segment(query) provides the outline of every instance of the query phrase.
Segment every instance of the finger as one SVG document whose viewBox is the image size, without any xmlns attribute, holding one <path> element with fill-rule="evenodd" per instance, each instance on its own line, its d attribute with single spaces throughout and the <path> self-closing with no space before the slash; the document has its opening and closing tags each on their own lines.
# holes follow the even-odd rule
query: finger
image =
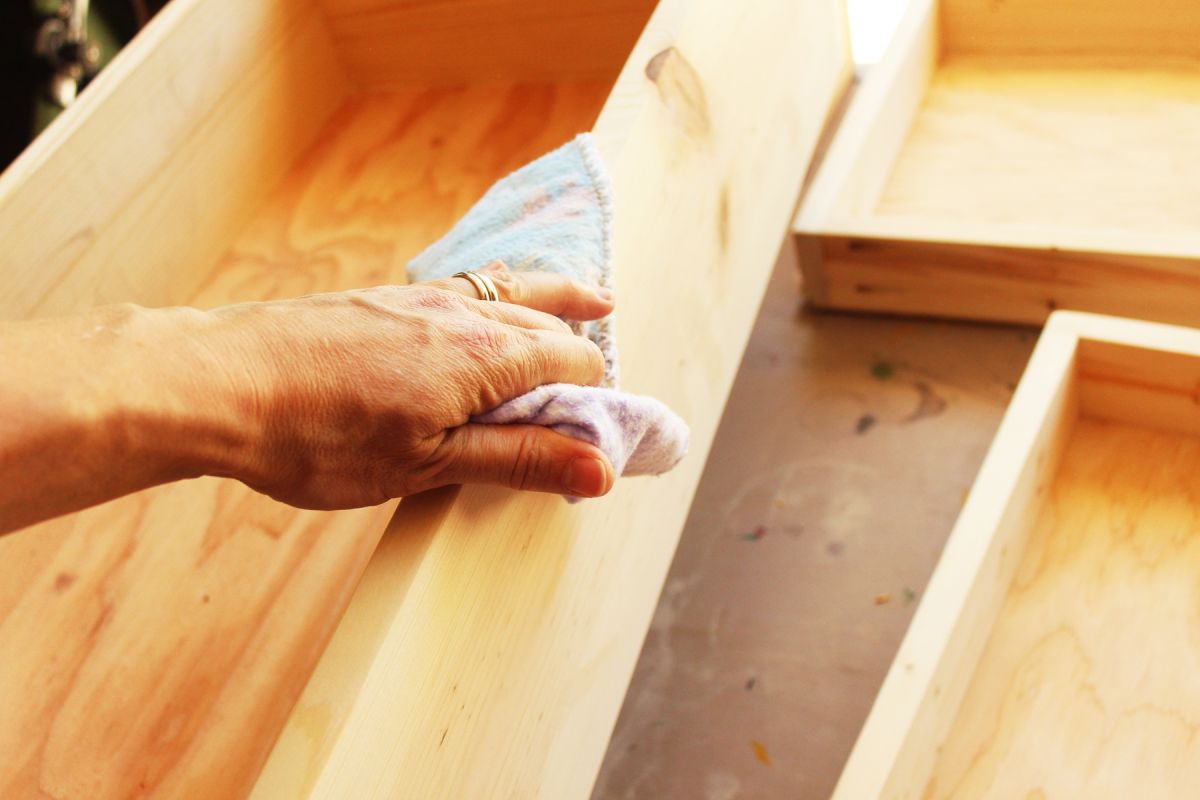
<svg viewBox="0 0 1200 800">
<path fill-rule="evenodd" d="M 570 333 L 571 329 L 569 325 L 557 317 L 537 310 L 504 302 L 486 302 L 479 299 L 478 293 L 468 279 L 460 277 L 453 277 L 426 282 L 419 285 L 434 288 L 452 291 L 463 296 L 469 300 L 468 307 L 476 313 L 487 318 L 522 328 L 547 330 Z"/>
<path fill-rule="evenodd" d="M 526 353 L 515 363 L 523 366 L 514 377 L 517 383 L 512 397 L 549 383 L 569 383 L 579 385 L 596 386 L 604 379 L 604 358 L 598 346 L 584 337 L 541 331 L 528 331 L 524 334 Z"/>
<path fill-rule="evenodd" d="M 544 330 L 571 334 L 573 329 L 568 324 L 556 316 L 533 309 L 504 302 L 488 302 L 470 299 L 469 305 L 473 311 L 483 316 L 496 321 L 522 328 Z"/>
<path fill-rule="evenodd" d="M 611 291 L 602 287 L 591 287 L 575 278 L 548 272 L 510 272 L 501 261 L 494 261 L 482 270 L 492 279 L 503 302 L 528 308 L 558 317 L 581 321 L 597 319 L 607 315 L 614 310 L 614 298 Z M 469 297 L 478 298 L 478 293 L 467 278 L 450 279 L 453 289 Z"/>
<path fill-rule="evenodd" d="M 495 284 L 502 301 L 534 309 L 559 317 L 582 321 L 597 319 L 608 315 L 614 308 L 614 297 L 609 289 L 602 287 L 591 287 L 575 278 L 548 272 L 511 272 L 495 261 L 484 270 Z"/>
<path fill-rule="evenodd" d="M 486 483 L 503 485 L 516 489 L 560 493 L 583 497 L 596 497 L 608 493 L 616 477 L 612 465 L 600 450 L 589 443 L 560 434 L 542 426 L 469 424 L 450 430 L 443 440 L 436 457 L 445 466 L 437 477 L 446 483 Z"/>
<path fill-rule="evenodd" d="M 508 401 L 549 384 L 565 383 L 583 386 L 596 386 L 602 382 L 604 375 L 604 359 L 599 348 L 586 338 L 567 333 L 523 329 L 490 321 L 481 320 L 475 324 L 459 325 L 444 330 L 444 336 L 453 350 L 465 358 L 458 359 L 469 365 L 458 383 L 465 391 L 460 400 L 464 418 L 488 412 Z"/>
</svg>

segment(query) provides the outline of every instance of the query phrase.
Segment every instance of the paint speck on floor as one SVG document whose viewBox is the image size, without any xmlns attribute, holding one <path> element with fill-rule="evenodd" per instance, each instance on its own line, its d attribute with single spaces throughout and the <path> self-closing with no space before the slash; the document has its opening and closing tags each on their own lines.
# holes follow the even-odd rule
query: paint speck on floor
<svg viewBox="0 0 1200 800">
<path fill-rule="evenodd" d="M 881 360 L 874 363 L 871 368 L 871 374 L 876 380 L 883 381 L 887 381 L 894 377 L 895 373 L 895 369 L 891 363 Z"/>
<path fill-rule="evenodd" d="M 903 596 L 905 604 L 910 604 L 916 600 L 918 594 L 911 588 L 906 586 L 903 590 Z"/>
<path fill-rule="evenodd" d="M 745 541 L 757 542 L 766 536 L 767 531 L 766 527 L 762 525 L 758 525 L 752 530 L 738 535 L 738 539 Z"/>
<path fill-rule="evenodd" d="M 896 320 L 806 311 L 796 319 L 794 248 L 789 246 L 769 289 L 707 466 L 591 800 L 812 800 L 830 797 L 847 756 L 896 652 L 958 512 L 959 491 L 974 475 L 1011 397 L 1003 384 L 1021 375 L 1034 343 L 1018 344 L 1013 330 L 999 326 L 918 321 L 901 323 L 911 334 L 898 343 L 888 340 Z M 919 406 L 916 381 L 924 381 L 949 402 L 943 414 L 909 425 L 898 424 Z M 778 768 L 763 766 L 747 743 L 759 739 Z M 869 411 L 878 421 L 864 436 L 854 435 L 856 421 Z M 760 543 L 737 538 L 761 523 L 768 533 Z M 882 590 L 893 593 L 890 604 L 876 607 L 872 600 Z M 779 366 L 770 366 L 764 353 L 779 354 Z M 917 594 L 906 606 L 905 585 Z M 872 366 L 886 361 L 877 378 Z"/>
<path fill-rule="evenodd" d="M 928 384 L 922 381 L 917 381 L 914 386 L 918 393 L 918 406 L 905 420 L 906 423 L 912 423 L 926 418 L 938 416 L 946 410 L 948 402 L 942 397 Z"/>
<path fill-rule="evenodd" d="M 855 427 L 855 430 L 858 435 L 862 435 L 868 432 L 877 422 L 876 417 L 870 414 L 863 414 L 858 420 Z"/>
<path fill-rule="evenodd" d="M 890 593 L 879 593 L 874 599 L 875 605 L 884 605 L 890 602 L 892 597 Z"/>
<path fill-rule="evenodd" d="M 762 742 L 758 740 L 751 740 L 750 744 L 758 761 L 765 766 L 771 767 L 772 763 L 767 746 Z"/>
</svg>

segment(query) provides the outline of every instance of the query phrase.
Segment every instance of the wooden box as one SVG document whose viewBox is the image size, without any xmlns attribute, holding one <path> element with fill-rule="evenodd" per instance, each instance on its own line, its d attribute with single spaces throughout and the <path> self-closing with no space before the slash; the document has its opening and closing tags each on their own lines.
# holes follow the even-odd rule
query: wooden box
<svg viewBox="0 0 1200 800">
<path fill-rule="evenodd" d="M 494 180 L 584 130 L 593 129 L 617 194 L 615 263 L 624 386 L 662 398 L 692 423 L 693 453 L 663 479 L 622 482 L 608 498 L 569 507 L 558 497 L 479 488 L 449 489 L 350 513 L 301 512 L 216 478 L 166 485 L 0 539 L 0 797 L 332 797 L 585 797 L 596 774 L 758 305 L 827 113 L 849 78 L 848 43 L 841 0 L 765 0 L 749 4 L 702 0 L 174 0 L 0 179 L 0 320 L 66 313 L 105 302 L 212 305 L 404 281 L 404 263 L 451 226 Z"/>
<path fill-rule="evenodd" d="M 808 300 L 820 307 L 1040 324 L 1057 307 L 1186 324 L 1200 324 L 1200 152 L 1194 144 L 1200 134 L 1200 4 L 1185 0 L 915 0 L 884 60 L 868 72 L 794 226 Z"/>
<path fill-rule="evenodd" d="M 1194 798 L 1200 776 L 1200 477 L 1200 331 L 1075 312 L 1052 314 L 839 783 L 837 800 L 880 798 Z"/>
</svg>

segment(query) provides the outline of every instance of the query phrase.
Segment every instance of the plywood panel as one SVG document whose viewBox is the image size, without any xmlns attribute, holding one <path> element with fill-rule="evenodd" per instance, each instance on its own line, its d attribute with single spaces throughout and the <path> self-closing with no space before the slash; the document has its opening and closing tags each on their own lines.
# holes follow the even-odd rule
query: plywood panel
<svg viewBox="0 0 1200 800">
<path fill-rule="evenodd" d="M 1200 438 L 1085 420 L 1079 422 L 1000 614 L 925 794 L 928 798 L 1089 797 L 1189 797 L 1200 780 L 1200 686 L 1196 575 L 1200 570 L 1200 501 L 1194 479 L 1200 469 Z"/>
<path fill-rule="evenodd" d="M 1010 0 L 913 0 L 884 60 L 867 74 L 794 225 L 807 298 L 818 307 L 1041 324 L 1056 307 L 1180 323 L 1200 324 L 1200 293 L 1195 278 L 1200 258 L 1200 159 L 1187 143 L 1200 132 L 1200 54 L 1194 48 L 1200 15 L 1195 4 L 1174 0 L 1145 4 L 1121 0 Z"/>
<path fill-rule="evenodd" d="M 586 796 L 592 785 L 773 261 L 817 138 L 849 73 L 843 11 L 837 3 L 814 0 L 743 4 L 698 0 L 663 7 L 686 6 L 686 15 L 666 28 L 675 33 L 622 78 L 635 79 L 613 94 L 627 127 L 622 137 L 606 131 L 600 142 L 612 174 L 617 204 L 615 258 L 624 387 L 661 398 L 684 416 L 692 427 L 693 451 L 676 470 L 658 479 L 621 481 L 608 498 L 567 506 L 557 499 L 468 486 L 443 511 L 403 501 L 387 534 L 421 541 L 367 571 L 367 580 L 378 589 L 393 569 L 402 575 L 403 589 L 377 593 L 350 608 L 255 791 L 261 798 L 458 797 L 578 798 Z M 606 128 L 607 107 L 596 127 Z"/>
<path fill-rule="evenodd" d="M 0 178 L 0 269 L 6 289 L 0 299 L 0 319 L 70 313 L 105 302 L 134 301 L 153 306 L 186 301 L 218 257 L 315 136 L 346 93 L 346 81 L 319 14 L 309 1 L 244 3 L 233 0 L 179 0 L 169 5 L 101 74 Z"/>
<path fill-rule="evenodd" d="M 147 794 L 175 797 L 237 797 L 248 790 L 354 588 L 395 504 L 352 512 L 303 512 L 284 506 L 229 480 L 205 479 L 161 487 L 0 538 L 0 753 L 0 796 L 123 797 Z M 356 98 L 342 108 L 232 247 L 192 294 L 175 294 L 170 300 L 206 305 L 283 296 L 403 280 L 403 263 L 456 219 L 493 180 L 590 124 L 606 93 L 604 83 L 407 92 Z"/>
<path fill-rule="evenodd" d="M 1077 66 L 1064 63 L 959 57 L 944 61 L 936 72 L 875 210 L 880 215 L 954 222 L 1188 234 L 1200 228 L 1200 152 L 1190 144 L 1200 136 L 1200 63 L 1155 66 L 1151 63 L 1123 67 Z"/>
<path fill-rule="evenodd" d="M 374 88 L 410 85 L 445 86 L 468 82 L 581 80 L 610 76 L 620 69 L 657 3 L 653 0 L 402 0 L 319 0 L 328 20 L 334 42 L 353 81 L 361 87 Z"/>
<path fill-rule="evenodd" d="M 1200 56 L 1200 6 L 1191 0 L 1158 0 L 1148 3 L 1136 0 L 946 0 L 941 0 L 942 24 L 949 52 L 1038 54 L 1045 53 L 1099 55 L 1114 57 Z"/>
<path fill-rule="evenodd" d="M 1059 244 L 1054 231 L 1037 230 L 1020 242 L 995 242 L 950 234 L 924 241 L 897 216 L 887 228 L 888 238 L 834 235 L 797 237 L 809 261 L 807 269 L 817 276 L 819 293 L 806 292 L 812 302 L 839 308 L 1041 325 L 1057 309 L 1080 309 L 1187 325 L 1200 325 L 1200 296 L 1196 294 L 1198 265 L 1195 258 L 1139 253 L 1135 247 L 1127 250 L 1078 250 Z M 942 226 L 944 235 L 954 226 Z M 1200 237 L 1194 242 L 1200 253 Z"/>
</svg>

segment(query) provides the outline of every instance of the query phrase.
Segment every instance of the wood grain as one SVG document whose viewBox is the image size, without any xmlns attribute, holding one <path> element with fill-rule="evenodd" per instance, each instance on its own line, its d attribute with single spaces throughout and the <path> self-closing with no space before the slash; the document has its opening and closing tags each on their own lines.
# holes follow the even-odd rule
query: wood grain
<svg viewBox="0 0 1200 800">
<path fill-rule="evenodd" d="M 1195 279 L 1200 266 L 1200 159 L 1186 143 L 1200 131 L 1200 59 L 1150 44 L 1145 31 L 1168 23 L 1186 31 L 1197 15 L 1169 0 L 1151 13 L 1125 0 L 1081 4 L 1016 1 L 999 4 L 964 0 L 914 0 L 884 60 L 866 76 L 793 226 L 808 301 L 819 307 L 1041 324 L 1054 309 L 1072 309 L 1200 325 L 1200 289 Z M 994 42 L 987 31 L 1001 20 L 1029 36 L 1030 48 Z M 1074 49 L 1071 43 L 1097 25 L 1131 46 L 1125 49 L 1100 36 L 1096 50 Z M 1036 45 L 1039 32 L 1062 38 L 1062 48 Z"/>
<path fill-rule="evenodd" d="M 1079 422 L 1012 586 L 925 794 L 927 798 L 1074 797 L 1189 797 L 1200 780 L 1200 682 L 1194 667 L 1199 656 L 1196 575 L 1200 567 L 1200 505 L 1193 485 L 1200 466 L 1200 438 L 1085 420 Z"/>
<path fill-rule="evenodd" d="M 941 0 L 941 27 L 950 53 L 999 54 L 1059 54 L 1116 57 L 1200 56 L 1200 6 L 1190 0 L 1155 0 L 1151 4 L 1133 0 L 1012 0 Z"/>
<path fill-rule="evenodd" d="M 0 271 L 5 278 L 0 317 L 8 319 L 68 313 L 101 303 L 131 301 L 153 306 L 185 301 L 346 95 L 346 81 L 321 19 L 310 3 L 273 1 L 247 4 L 231 0 L 179 0 L 165 9 L 0 177 Z"/>
<path fill-rule="evenodd" d="M 0 539 L 0 753 L 0 797 L 237 797 L 247 793 L 368 561 L 394 505 L 351 512 L 302 512 L 276 503 L 232 481 L 207 479 L 160 487 Z M 590 124 L 608 90 L 604 83 L 423 90 L 356 97 L 343 106 L 230 248 L 188 294 L 169 295 L 167 301 L 208 305 L 402 281 L 404 262 L 451 224 L 497 178 Z"/>
<path fill-rule="evenodd" d="M 1074 249 L 1066 243 L 1096 247 L 1105 244 L 1092 238 L 1035 233 L 1025 241 L 982 238 L 993 232 L 974 227 L 982 235 L 976 239 L 951 225 L 925 238 L 899 220 L 886 228 L 868 223 L 873 235 L 797 235 L 798 244 L 806 249 L 806 297 L 817 306 L 951 318 L 964 318 L 1040 325 L 1057 309 L 1078 309 L 1186 325 L 1200 325 L 1200 289 L 1195 281 L 1200 268 L 1195 257 L 1141 251 L 1135 247 L 1128 250 Z M 1163 243 L 1147 242 L 1147 251 Z"/>
<path fill-rule="evenodd" d="M 608 78 L 621 68 L 656 4 L 651 0 L 388 0 L 318 0 L 328 21 L 331 37 L 352 80 L 359 87 L 373 89 L 415 85 L 438 86 L 486 82 L 555 82 Z"/>
<path fill-rule="evenodd" d="M 675 471 L 658 479 L 621 481 L 608 498 L 568 507 L 558 499 L 469 486 L 442 506 L 402 501 L 387 535 L 414 538 L 371 565 L 364 579 L 374 590 L 351 605 L 254 792 L 260 798 L 478 797 L 579 798 L 591 788 L 792 207 L 825 118 L 850 74 L 844 16 L 839 4 L 815 0 L 739 4 L 698 0 L 660 6 L 646 34 L 666 46 L 653 50 L 641 69 L 627 68 L 613 96 L 626 132 L 616 136 L 602 113 L 597 125 L 618 203 L 615 249 L 624 387 L 659 397 L 683 415 L 692 427 L 692 453 Z"/>
<path fill-rule="evenodd" d="M 1115 229 L 1168 234 L 1194 232 L 1200 225 L 1200 153 L 1188 144 L 1200 136 L 1200 63 L 1111 67 L 1008 60 L 987 56 L 944 59 L 935 74 L 874 211 L 880 215 L 1008 225 L 1025 223 L 1072 229 Z"/>
</svg>

